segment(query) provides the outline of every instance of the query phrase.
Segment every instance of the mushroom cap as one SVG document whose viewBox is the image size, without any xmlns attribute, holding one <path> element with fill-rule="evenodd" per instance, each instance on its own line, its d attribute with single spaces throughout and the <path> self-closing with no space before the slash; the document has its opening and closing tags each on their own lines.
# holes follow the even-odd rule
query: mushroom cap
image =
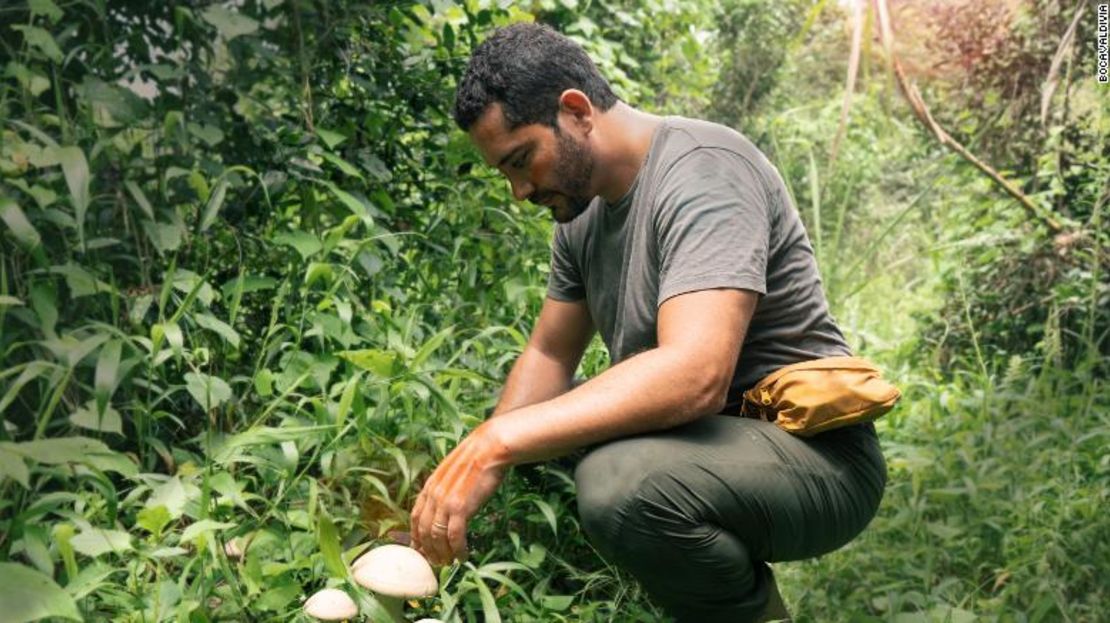
<svg viewBox="0 0 1110 623">
<path fill-rule="evenodd" d="M 429 618 L 425 618 L 417 621 L 414 623 L 444 623 L 444 622 L 438 619 Z"/>
<path fill-rule="evenodd" d="M 333 588 L 327 588 L 319 591 L 310 597 L 304 604 L 304 612 L 310 616 L 323 621 L 338 621 L 353 618 L 358 615 L 358 607 L 350 596 L 342 590 Z"/>
<path fill-rule="evenodd" d="M 431 566 L 419 552 L 407 546 L 391 544 L 378 547 L 370 551 L 354 562 L 352 569 L 355 581 L 361 586 L 381 595 L 406 598 L 434 596 L 438 591 L 438 581 Z"/>
</svg>

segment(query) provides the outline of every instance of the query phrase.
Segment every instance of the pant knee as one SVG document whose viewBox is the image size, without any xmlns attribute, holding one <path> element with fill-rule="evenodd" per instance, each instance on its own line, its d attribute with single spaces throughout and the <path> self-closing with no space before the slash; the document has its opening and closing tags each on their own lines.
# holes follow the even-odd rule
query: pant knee
<svg viewBox="0 0 1110 623">
<path fill-rule="evenodd" d="M 607 558 L 612 558 L 618 548 L 617 541 L 622 533 L 622 529 L 633 513 L 645 473 L 644 456 L 636 447 L 635 440 L 620 440 L 602 446 L 593 450 L 580 461 L 575 471 L 578 511 L 582 528 L 593 543 Z"/>
</svg>

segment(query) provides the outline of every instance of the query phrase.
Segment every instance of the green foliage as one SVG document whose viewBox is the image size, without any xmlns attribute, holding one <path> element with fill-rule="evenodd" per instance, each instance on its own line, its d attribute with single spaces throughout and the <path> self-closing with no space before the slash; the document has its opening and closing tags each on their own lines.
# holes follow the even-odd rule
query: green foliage
<svg viewBox="0 0 1110 623">
<path fill-rule="evenodd" d="M 345 567 L 372 542 L 388 542 L 406 528 L 413 499 L 429 470 L 489 409 L 542 301 L 550 226 L 544 215 L 513 201 L 502 178 L 480 164 L 449 116 L 454 84 L 472 48 L 491 28 L 517 20 L 542 20 L 580 40 L 629 103 L 658 112 L 713 115 L 748 132 L 778 163 L 808 226 L 834 310 L 854 346 L 887 364 L 907 388 L 906 406 L 883 425 L 891 470 L 888 496 L 873 527 L 850 548 L 819 561 L 785 566 L 784 589 L 805 620 L 1099 620 L 1107 558 L 1105 437 L 1108 285 L 1106 105 L 1085 82 L 1087 59 L 1074 54 L 1043 127 L 1029 92 L 1007 100 L 1004 71 L 1036 85 L 1071 16 L 1065 3 L 1039 2 L 1016 21 L 999 60 L 924 86 L 940 118 L 1074 226 L 1052 239 L 914 127 L 882 74 L 878 50 L 867 43 L 859 91 L 835 169 L 827 161 L 839 119 L 848 44 L 840 10 L 831 2 L 535 2 L 525 6 L 481 1 L 378 3 L 254 0 L 231 6 L 141 2 L 73 3 L 33 0 L 0 10 L 0 413 L 0 599 L 11 616 L 129 620 L 295 620 L 303 597 L 328 584 L 353 591 Z M 657 621 L 662 617 L 628 577 L 599 558 L 579 532 L 568 462 L 517 469 L 471 527 L 472 561 L 442 570 L 442 593 L 415 611 L 454 621 Z M 940 11 L 936 55 L 962 47 Z M 608 364 L 596 341 L 581 366 L 591 376 Z"/>
</svg>

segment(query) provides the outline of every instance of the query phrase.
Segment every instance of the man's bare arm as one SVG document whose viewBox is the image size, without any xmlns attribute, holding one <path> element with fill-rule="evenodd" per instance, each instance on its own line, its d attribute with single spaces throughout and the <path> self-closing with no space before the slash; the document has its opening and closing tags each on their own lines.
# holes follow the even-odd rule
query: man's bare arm
<svg viewBox="0 0 1110 623">
<path fill-rule="evenodd" d="M 594 332 L 594 327 L 587 308 L 584 302 L 565 302 L 547 298 L 523 352 L 516 360 L 506 381 L 493 416 L 551 399 L 568 391 L 572 385 L 574 373 Z"/>
<path fill-rule="evenodd" d="M 505 449 L 507 463 L 514 464 L 544 460 L 593 443 L 652 430 L 666 429 L 718 411 L 723 407 L 742 343 L 759 297 L 755 292 L 723 289 L 696 292 L 672 298 L 660 307 L 658 319 L 658 346 L 621 362 L 573 390 L 546 401 L 514 410 L 484 425 L 491 428 L 489 432 Z"/>
<path fill-rule="evenodd" d="M 442 563 L 466 557 L 466 530 L 469 519 L 497 488 L 510 465 L 542 460 L 609 439 L 676 426 L 722 409 L 743 341 L 760 295 L 746 290 L 719 289 L 678 295 L 660 306 L 657 324 L 658 346 L 623 361 L 584 384 L 548 400 L 511 410 L 480 425 L 454 448 L 426 481 L 412 513 L 413 544 L 434 562 Z"/>
</svg>

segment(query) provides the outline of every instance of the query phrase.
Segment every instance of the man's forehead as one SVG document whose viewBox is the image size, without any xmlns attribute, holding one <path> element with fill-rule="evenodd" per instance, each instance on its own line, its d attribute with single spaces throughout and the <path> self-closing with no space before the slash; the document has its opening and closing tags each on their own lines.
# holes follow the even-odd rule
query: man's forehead
<svg viewBox="0 0 1110 623">
<path fill-rule="evenodd" d="M 529 140 L 527 126 L 511 129 L 504 116 L 501 104 L 496 102 L 487 107 L 470 128 L 469 134 L 487 164 L 493 167 L 497 167 L 503 159 Z"/>
</svg>

